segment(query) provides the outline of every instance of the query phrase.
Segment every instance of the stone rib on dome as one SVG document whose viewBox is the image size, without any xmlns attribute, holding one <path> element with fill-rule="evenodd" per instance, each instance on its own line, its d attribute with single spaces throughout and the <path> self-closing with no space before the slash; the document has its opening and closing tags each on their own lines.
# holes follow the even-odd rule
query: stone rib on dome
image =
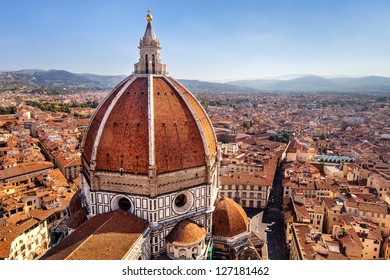
<svg viewBox="0 0 390 280">
<path fill-rule="evenodd" d="M 193 116 L 178 92 L 174 88 L 170 86 L 164 78 L 160 77 L 153 78 L 154 110 L 154 127 L 155 149 L 155 158 L 157 173 L 160 173 L 192 167 L 205 165 L 205 152 L 201 136 L 195 120 L 195 116 Z"/>
<path fill-rule="evenodd" d="M 147 78 L 136 78 L 124 92 L 112 109 L 104 127 L 104 132 L 101 137 L 98 146 L 96 157 L 96 170 L 119 171 L 121 168 L 130 172 L 145 174 L 148 172 L 148 157 L 149 153 L 148 142 L 148 109 Z"/>
<path fill-rule="evenodd" d="M 170 79 L 175 86 L 182 92 L 186 99 L 188 101 L 198 117 L 204 133 L 207 140 L 207 147 L 209 156 L 214 155 L 216 151 L 216 143 L 217 143 L 215 134 L 210 121 L 206 113 L 202 107 L 192 94 L 180 83 L 176 80 L 172 78 L 170 78 Z"/>
<path fill-rule="evenodd" d="M 189 220 L 183 220 L 178 223 L 166 238 L 166 242 L 167 241 L 174 245 L 179 246 L 187 246 L 198 243 L 205 239 L 206 235 L 206 229 L 203 227 Z"/>
<path fill-rule="evenodd" d="M 232 237 L 242 233 L 246 232 L 248 228 L 248 218 L 243 208 L 238 204 L 231 199 L 226 197 L 216 199 L 216 205 L 215 209 L 213 213 L 213 235 L 225 237 Z"/>
<path fill-rule="evenodd" d="M 90 120 L 89 126 L 82 143 L 83 147 L 83 155 L 85 160 L 90 161 L 92 154 L 92 150 L 94 145 L 94 141 L 86 141 L 84 140 L 94 138 L 94 135 L 97 131 L 103 118 L 106 111 L 111 103 L 125 83 L 129 78 L 128 76 L 126 79 L 119 84 L 117 86 L 99 105 L 94 112 L 94 113 L 90 119 L 95 121 L 91 122 Z"/>
</svg>

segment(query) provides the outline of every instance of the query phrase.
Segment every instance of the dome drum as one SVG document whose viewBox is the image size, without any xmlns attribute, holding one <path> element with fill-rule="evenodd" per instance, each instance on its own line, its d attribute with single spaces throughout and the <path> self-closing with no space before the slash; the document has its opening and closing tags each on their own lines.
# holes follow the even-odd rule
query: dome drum
<svg viewBox="0 0 390 280">
<path fill-rule="evenodd" d="M 96 191 L 110 191 L 154 197 L 162 194 L 169 193 L 178 189 L 183 189 L 190 188 L 194 186 L 204 185 L 208 185 L 206 167 L 197 167 L 164 174 L 163 174 L 151 179 L 144 175 L 140 175 L 128 173 L 124 173 L 118 176 L 118 172 L 107 172 L 97 171 L 93 172 L 93 176 L 92 181 L 87 181 L 91 190 Z"/>
</svg>

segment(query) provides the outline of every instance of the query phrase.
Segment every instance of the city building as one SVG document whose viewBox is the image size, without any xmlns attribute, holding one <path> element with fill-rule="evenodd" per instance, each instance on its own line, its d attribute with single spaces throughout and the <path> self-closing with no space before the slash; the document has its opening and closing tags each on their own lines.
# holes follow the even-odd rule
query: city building
<svg viewBox="0 0 390 280">
<path fill-rule="evenodd" d="M 272 186 L 273 180 L 273 176 L 270 178 L 265 178 L 255 173 L 237 171 L 229 174 L 224 174 L 220 176 L 220 181 L 221 187 L 220 192 L 220 196 L 224 196 L 233 199 L 243 207 L 256 208 L 264 209 L 268 204 L 269 196 Z"/>
<path fill-rule="evenodd" d="M 334 225 L 338 225 L 342 216 L 346 216 L 347 214 L 344 204 L 343 200 L 338 198 L 326 198 L 322 201 L 322 205 L 324 212 L 324 229 L 325 233 L 332 233 Z"/>
<path fill-rule="evenodd" d="M 313 232 L 310 226 L 306 224 L 292 224 L 292 240 L 290 250 L 290 260 L 347 260 L 348 258 L 340 249 L 340 243 L 329 235 L 319 233 L 316 231 Z"/>
<path fill-rule="evenodd" d="M 363 247 L 359 259 L 371 260 L 372 259 L 379 259 L 381 246 L 382 242 L 382 236 L 376 225 L 372 223 L 366 221 L 352 216 L 348 216 L 341 218 L 340 226 L 345 229 L 353 229 L 356 233 Z M 335 232 L 338 229 L 334 229 Z"/>
</svg>

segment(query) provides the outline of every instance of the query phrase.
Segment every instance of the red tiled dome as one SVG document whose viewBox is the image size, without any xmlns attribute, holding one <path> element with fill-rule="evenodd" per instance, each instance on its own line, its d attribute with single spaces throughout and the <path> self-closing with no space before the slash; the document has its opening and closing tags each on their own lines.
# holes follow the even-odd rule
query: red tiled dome
<svg viewBox="0 0 390 280">
<path fill-rule="evenodd" d="M 244 210 L 241 206 L 231 199 L 226 197 L 221 198 L 217 199 L 215 209 L 213 213 L 213 235 L 227 237 L 232 237 L 247 231 L 248 227 L 248 218 Z"/>
<path fill-rule="evenodd" d="M 184 220 L 179 222 L 166 238 L 166 240 L 174 245 L 181 246 L 185 246 L 195 244 L 200 242 L 205 239 L 206 235 L 206 229 L 189 220 Z"/>
<path fill-rule="evenodd" d="M 192 94 L 173 78 L 163 75 L 134 74 L 127 78 L 117 86 L 99 106 L 89 124 L 83 144 L 83 162 L 84 168 L 100 171 L 119 172 L 147 175 L 149 167 L 154 165 L 157 174 L 194 167 L 211 165 L 209 161 L 216 155 L 217 148 L 215 135 L 211 123 L 202 107 Z"/>
</svg>

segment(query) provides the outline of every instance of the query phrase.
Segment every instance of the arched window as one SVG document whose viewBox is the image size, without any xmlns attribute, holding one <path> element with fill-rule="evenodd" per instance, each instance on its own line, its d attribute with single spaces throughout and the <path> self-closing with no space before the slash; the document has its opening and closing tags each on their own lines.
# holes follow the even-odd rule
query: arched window
<svg viewBox="0 0 390 280">
<path fill-rule="evenodd" d="M 179 252 L 179 256 L 180 258 L 185 257 L 186 257 L 187 253 L 186 255 L 186 250 L 184 249 L 180 249 Z"/>
<path fill-rule="evenodd" d="M 148 65 L 149 67 L 148 63 L 149 64 L 148 58 L 148 54 L 146 54 L 145 57 L 145 69 L 146 73 L 149 73 Z"/>
<path fill-rule="evenodd" d="M 155 68 L 155 56 L 153 53 L 152 58 L 152 73 L 155 74 L 156 73 Z"/>
</svg>

